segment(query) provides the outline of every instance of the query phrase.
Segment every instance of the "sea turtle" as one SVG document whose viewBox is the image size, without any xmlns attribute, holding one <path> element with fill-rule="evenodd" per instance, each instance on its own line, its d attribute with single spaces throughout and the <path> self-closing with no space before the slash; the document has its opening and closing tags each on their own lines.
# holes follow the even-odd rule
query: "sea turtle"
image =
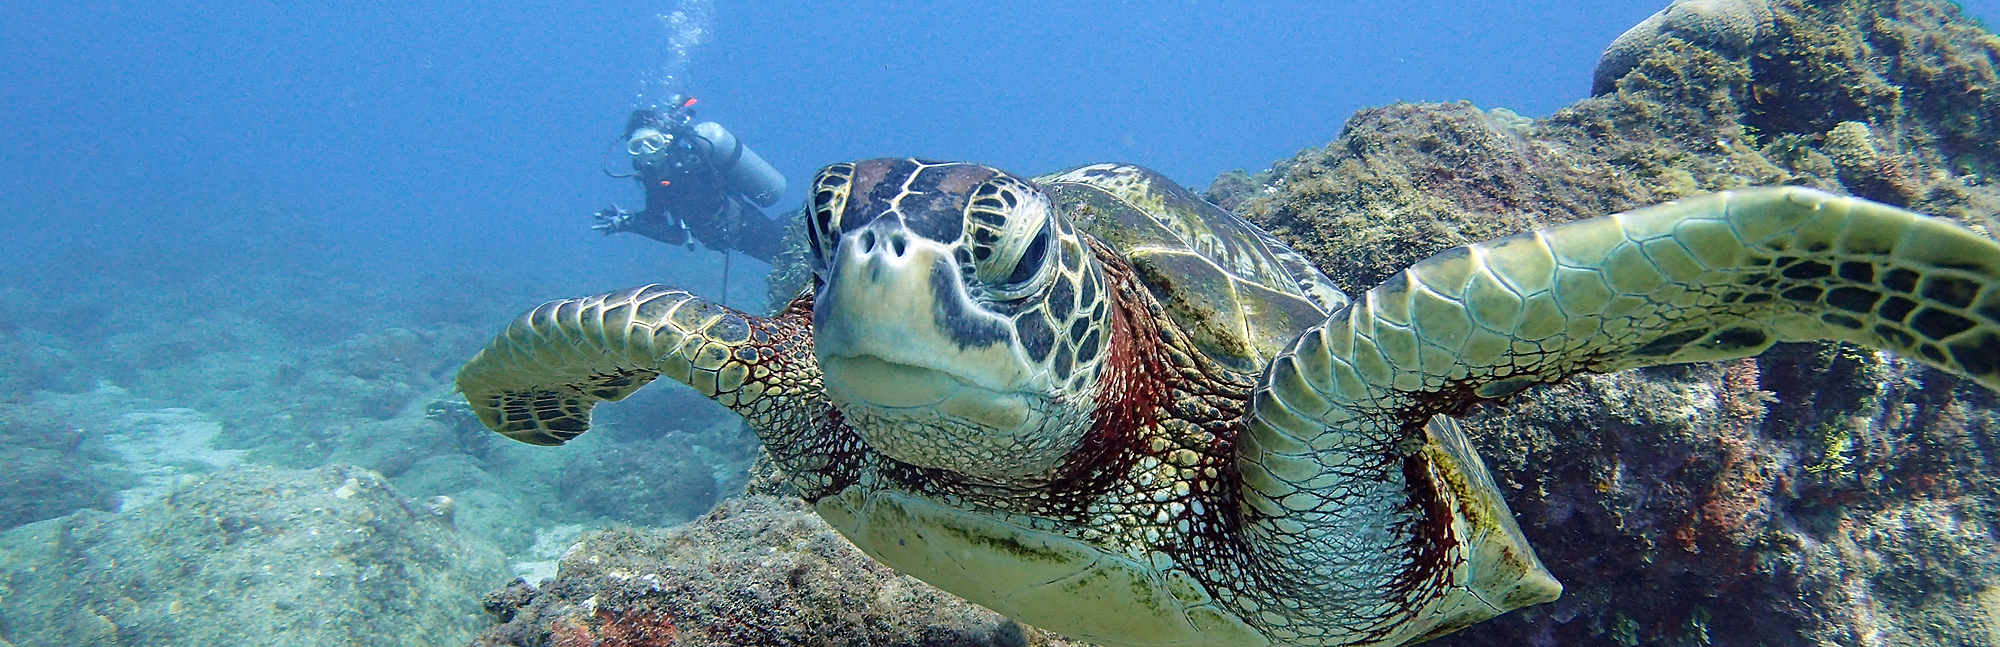
<svg viewBox="0 0 2000 647">
<path fill-rule="evenodd" d="M 1492 479 L 1449 414 L 1575 373 L 1758 355 L 1777 341 L 1835 339 L 1898 352 L 2000 389 L 2000 244 L 1951 223 L 1878 204 L 1795 187 L 1727 191 L 1452 249 L 1418 263 L 1350 303 L 1287 246 L 1150 171 L 1129 165 L 1095 165 L 1030 180 L 977 164 L 883 159 L 830 165 L 814 181 L 809 225 L 815 282 L 776 317 L 751 317 L 671 287 L 649 286 L 546 304 L 519 318 L 459 372 L 458 385 L 487 426 L 520 441 L 554 446 L 585 432 L 594 402 L 623 398 L 661 374 L 690 385 L 747 418 L 780 468 L 829 523 L 877 560 L 1012 618 L 1104 646 L 1399 645 L 1441 635 L 1518 607 L 1553 600 L 1561 590 L 1525 542 Z"/>
</svg>

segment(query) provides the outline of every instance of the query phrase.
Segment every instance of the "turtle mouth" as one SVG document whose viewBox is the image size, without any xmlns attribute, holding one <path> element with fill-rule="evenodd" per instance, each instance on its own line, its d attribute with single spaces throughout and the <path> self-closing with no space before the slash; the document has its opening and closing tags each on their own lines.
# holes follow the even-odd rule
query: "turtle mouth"
<svg viewBox="0 0 2000 647">
<path fill-rule="evenodd" d="M 978 389 L 999 394 L 1023 388 L 1035 374 L 1017 353 L 1007 319 L 984 311 L 968 297 L 949 248 L 889 226 L 842 244 L 827 284 L 815 298 L 814 351 L 828 373 L 826 383 L 834 387 L 851 380 L 856 391 L 872 395 L 862 400 L 887 406 L 910 407 L 946 401 L 950 389 Z M 835 374 L 834 363 L 847 363 L 850 374 Z"/>
<path fill-rule="evenodd" d="M 941 415 L 994 430 L 1016 430 L 1028 423 L 1034 408 L 1026 394 L 995 391 L 947 371 L 892 361 L 873 355 L 838 355 L 821 359 L 827 391 L 844 410 L 859 406 L 875 409 L 886 415 L 894 415 L 899 411 L 928 416 Z"/>
</svg>

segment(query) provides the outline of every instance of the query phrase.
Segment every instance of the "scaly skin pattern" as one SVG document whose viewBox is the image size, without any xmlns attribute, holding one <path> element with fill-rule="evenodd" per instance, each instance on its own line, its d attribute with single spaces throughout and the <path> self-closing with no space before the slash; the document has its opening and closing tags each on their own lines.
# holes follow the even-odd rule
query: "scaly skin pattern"
<svg viewBox="0 0 2000 647">
<path fill-rule="evenodd" d="M 826 401 L 811 344 L 811 302 L 803 297 L 772 319 L 749 316 L 677 289 L 651 285 L 590 297 L 549 302 L 518 318 L 460 370 L 456 383 L 484 424 L 505 436 L 531 444 L 560 445 L 589 429 L 590 409 L 599 400 L 618 401 L 661 375 L 693 387 L 744 417 L 758 431 L 769 452 L 797 476 L 804 492 L 822 492 L 854 481 L 853 457 L 865 447 Z"/>
<path fill-rule="evenodd" d="M 1950 223 L 1869 202 L 1795 187 L 1724 192 L 1457 248 L 1418 263 L 1305 333 L 1276 360 L 1257 388 L 1251 421 L 1237 458 L 1245 486 L 1243 503 L 1261 554 L 1274 561 L 1267 591 L 1343 590 L 1355 571 L 1390 574 L 1396 583 L 1360 617 L 1413 618 L 1377 641 L 1386 645 L 1454 630 L 1453 622 L 1427 628 L 1410 611 L 1448 601 L 1429 592 L 1450 588 L 1456 564 L 1504 564 L 1515 556 L 1480 552 L 1496 529 L 1437 523 L 1434 501 L 1414 505 L 1396 495 L 1397 474 L 1422 475 L 1423 454 L 1391 451 L 1436 414 L 1461 413 L 1469 404 L 1577 373 L 1753 356 L 1779 341 L 1842 340 L 1904 354 L 2000 389 L 2000 244 Z M 1268 631 L 1281 641 L 1309 644 L 1348 642 L 1328 611 L 1354 612 L 1362 591 L 1277 597 Z M 1350 537 L 1382 529 L 1391 526 L 1432 528 L 1398 566 L 1388 556 L 1353 551 Z M 1488 601 L 1503 610 L 1536 600 L 1535 590 L 1519 590 Z"/>
<path fill-rule="evenodd" d="M 1458 248 L 1419 263 L 1302 333 L 1260 376 L 1229 371 L 1197 352 L 1115 250 L 1091 241 L 1113 310 L 1094 414 L 1078 448 L 1050 472 L 1001 482 L 897 462 L 868 447 L 824 396 L 812 347 L 810 295 L 770 320 L 743 316 L 678 291 L 652 287 L 545 305 L 515 323 L 460 372 L 459 385 L 486 424 L 519 440 L 555 445 L 582 432 L 594 401 L 621 398 L 660 374 L 691 385 L 744 415 L 823 516 L 878 560 L 1021 621 L 1106 645 L 1402 645 L 1447 633 L 1508 610 L 1553 599 L 1559 590 L 1527 548 L 1483 466 L 1447 415 L 1573 374 L 1756 355 L 1780 340 L 1837 339 L 1899 352 L 2000 389 L 2000 244 L 1946 222 L 1875 204 L 1792 187 L 1726 192 Z"/>
</svg>

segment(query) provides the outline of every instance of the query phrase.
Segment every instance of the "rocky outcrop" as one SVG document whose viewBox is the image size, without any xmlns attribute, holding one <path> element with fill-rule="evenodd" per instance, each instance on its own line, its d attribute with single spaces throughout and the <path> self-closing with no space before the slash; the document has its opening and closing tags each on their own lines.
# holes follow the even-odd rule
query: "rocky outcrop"
<svg viewBox="0 0 2000 647">
<path fill-rule="evenodd" d="M 453 528 L 450 501 L 405 502 L 377 472 L 334 465 L 310 471 L 241 468 L 213 475 L 155 501 L 117 514 L 90 510 L 17 528 L 0 537 L 0 638 L 19 646 L 117 645 L 411 645 L 462 644 L 491 622 L 480 612 L 479 595 L 507 579 L 503 558 L 487 543 L 460 537 Z"/>
<path fill-rule="evenodd" d="M 524 581 L 487 596 L 487 609 L 505 624 L 485 633 L 476 645 L 528 647 L 617 647 L 810 645 L 872 647 L 1069 645 L 1066 641 L 1020 625 L 879 564 L 839 536 L 797 499 L 754 495 L 725 501 L 695 522 L 671 529 L 620 528 L 589 534 L 562 558 L 557 577 L 536 587 Z"/>
<path fill-rule="evenodd" d="M 1766 0 L 1674 0 L 1669 6 L 1628 30 L 1606 47 L 1593 77 L 1593 96 L 1615 91 L 1617 82 L 1663 45 L 1668 38 L 1677 38 L 1723 54 L 1741 56 L 1749 52 L 1759 39 L 1772 35 L 1774 19 L 1772 5 Z"/>
<path fill-rule="evenodd" d="M 1399 104 L 1360 111 L 1351 118 L 1339 140 L 1280 162 L 1260 177 L 1225 176 L 1207 195 L 1295 244 L 1350 294 L 1365 290 L 1415 261 L 1455 245 L 1711 191 L 1751 185 L 1798 184 L 1866 197 L 1991 230 L 2000 206 L 2000 41 L 1944 3 L 1908 0 L 1809 2 L 1770 3 L 1768 24 L 1742 48 L 1677 27 L 1642 38 L 1645 49 L 1609 52 L 1599 70 L 1626 69 L 1605 92 L 1537 121 L 1465 104 Z M 1674 14 L 1694 4 L 1683 0 L 1662 14 Z"/>
<path fill-rule="evenodd" d="M 83 508 L 115 512 L 121 503 L 118 471 L 98 466 L 92 459 L 99 453 L 85 447 L 86 434 L 81 428 L 67 424 L 52 407 L 32 405 L 0 405 L 0 444 L 7 448 L 0 452 L 0 530 L 62 516 Z"/>
</svg>

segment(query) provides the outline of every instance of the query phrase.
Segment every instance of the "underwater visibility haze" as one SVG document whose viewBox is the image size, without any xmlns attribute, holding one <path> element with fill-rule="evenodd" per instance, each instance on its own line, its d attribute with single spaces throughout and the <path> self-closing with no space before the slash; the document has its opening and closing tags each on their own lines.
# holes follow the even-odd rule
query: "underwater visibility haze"
<svg viewBox="0 0 2000 647">
<path fill-rule="evenodd" d="M 689 265 L 632 236 L 602 240 L 578 225 L 613 200 L 632 207 L 631 189 L 594 170 L 634 103 L 678 91 L 700 97 L 699 114 L 733 129 L 792 181 L 782 205 L 797 206 L 810 173 L 829 162 L 895 154 L 973 160 L 1032 174 L 1104 159 L 1144 163 L 1194 186 L 1230 169 L 1253 169 L 1335 136 L 1355 108 L 1401 100 L 1466 100 L 1536 116 L 1586 95 L 1590 68 L 1604 43 L 1658 8 L 1643 2 L 1550 4 L 1530 10 L 1503 3 L 1328 8 L 1309 3 L 1034 4 L 1006 9 L 934 3 L 849 4 L 821 7 L 710 1 L 527 5 L 462 2 L 423 6 L 371 3 L 307 6 L 249 2 L 9 7 L 4 43 L 12 80 L 0 91 L 11 140 L 1 187 L 11 197 L 8 235 L 30 251 L 23 265 L 44 266 L 83 246 L 108 254 L 193 256 L 272 229 L 298 238 L 276 262 L 326 258 L 393 272 L 474 266 L 510 279 L 618 270 L 620 282 L 664 278 L 656 268 Z M 680 64 L 670 40 L 676 28 L 695 33 Z M 685 9 L 696 22 L 675 27 L 662 18 Z M 676 74 L 670 91 L 656 81 L 663 72 Z"/>
<path fill-rule="evenodd" d="M 1256 645 L 1260 644 L 1805 645 L 2000 645 L 2000 243 L 2000 42 L 1996 2 L 1719 0 L 1513 3 L 795 3 L 701 0 L 573 4 L 360 2 L 312 5 L 235 1 L 156 5 L 107 2 L 0 8 L 0 119 L 10 136 L 1 160 L 0 449 L 0 645 L 362 644 L 597 645 Z M 639 210 L 658 198 L 613 175 L 647 167 L 634 109 L 670 109 L 677 94 L 768 162 L 789 188 L 733 204 L 791 223 L 780 253 L 716 253 L 696 216 L 686 245 L 592 230 L 601 209 Z"/>
</svg>

